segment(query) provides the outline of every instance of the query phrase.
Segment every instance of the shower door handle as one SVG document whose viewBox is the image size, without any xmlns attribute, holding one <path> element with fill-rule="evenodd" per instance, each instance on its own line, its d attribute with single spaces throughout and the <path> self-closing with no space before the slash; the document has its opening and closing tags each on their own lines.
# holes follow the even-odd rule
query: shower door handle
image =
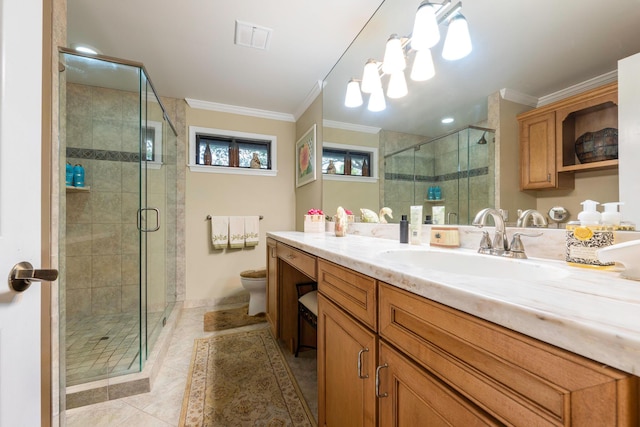
<svg viewBox="0 0 640 427">
<path fill-rule="evenodd" d="M 58 276 L 58 270 L 54 269 L 34 269 L 32 264 L 26 261 L 15 264 L 9 275 L 9 280 L 8 280 L 10 289 L 16 292 L 23 292 L 30 287 L 32 281 L 55 281 Z"/>
<path fill-rule="evenodd" d="M 137 227 L 139 231 L 144 232 L 154 232 L 160 230 L 160 213 L 158 208 L 140 208 L 138 210 L 137 223 Z M 142 228 L 142 216 L 145 211 L 151 211 L 155 212 L 156 224 L 155 228 Z"/>
</svg>

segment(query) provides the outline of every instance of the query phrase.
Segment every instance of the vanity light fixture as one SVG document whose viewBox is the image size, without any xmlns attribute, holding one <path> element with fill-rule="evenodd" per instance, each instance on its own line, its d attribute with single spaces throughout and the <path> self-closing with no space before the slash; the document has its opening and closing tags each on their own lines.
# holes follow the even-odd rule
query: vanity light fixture
<svg viewBox="0 0 640 427">
<path fill-rule="evenodd" d="M 472 46 L 467 21 L 461 13 L 462 3 L 460 2 L 449 8 L 453 0 L 445 0 L 441 3 L 434 3 L 428 0 L 424 0 L 420 4 L 415 16 L 413 31 L 411 37 L 401 37 L 393 33 L 386 42 L 383 61 L 379 62 L 374 59 L 369 59 L 365 65 L 360 86 L 361 92 L 376 98 L 382 95 L 382 103 L 379 99 L 369 100 L 368 109 L 372 111 L 382 111 L 386 106 L 382 84 L 382 76 L 389 75 L 387 93 L 388 98 L 399 98 L 407 95 L 408 91 L 404 71 L 407 66 L 407 57 L 413 53 L 413 63 L 411 68 L 410 77 L 413 81 L 427 81 L 435 75 L 435 69 L 432 56 L 432 48 L 440 41 L 439 25 L 448 20 L 448 29 L 444 44 L 442 55 L 445 60 L 456 60 L 465 57 L 472 51 Z M 362 105 L 363 101 L 358 101 L 359 97 L 353 92 L 357 86 L 352 78 L 347 87 L 347 93 L 345 97 L 345 106 L 352 108 Z"/>
<path fill-rule="evenodd" d="M 468 23 L 462 14 L 458 13 L 449 21 L 447 35 L 444 44 L 442 54 L 443 58 L 447 60 L 458 60 L 468 55 L 472 50 L 472 46 L 468 28 Z"/>
<path fill-rule="evenodd" d="M 378 87 L 382 87 L 379 71 L 379 65 L 375 59 L 369 59 L 365 65 L 363 75 L 361 86 L 362 92 L 367 93 L 371 93 L 375 91 Z"/>
<path fill-rule="evenodd" d="M 363 104 L 363 100 L 361 91 L 360 84 L 357 79 L 351 79 L 347 86 L 347 90 L 345 100 L 345 106 L 353 108 L 361 106 Z"/>
<path fill-rule="evenodd" d="M 403 71 L 406 67 L 406 59 L 402 41 L 397 34 L 392 34 L 386 44 L 383 62 L 382 65 L 382 72 L 386 74 L 392 74 Z"/>
</svg>

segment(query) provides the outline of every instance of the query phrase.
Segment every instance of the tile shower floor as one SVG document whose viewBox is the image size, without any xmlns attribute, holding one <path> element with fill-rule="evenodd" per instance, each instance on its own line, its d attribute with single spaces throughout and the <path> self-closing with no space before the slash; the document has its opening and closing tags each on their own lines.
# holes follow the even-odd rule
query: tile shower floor
<svg viewBox="0 0 640 427">
<path fill-rule="evenodd" d="M 66 411 L 66 427 L 109 427 L 116 426 L 161 427 L 177 426 L 179 419 L 194 343 L 194 339 L 237 332 L 241 330 L 264 328 L 267 324 L 258 324 L 224 331 L 210 332 L 203 332 L 203 314 L 214 309 L 234 308 L 238 305 L 183 309 L 171 338 L 168 352 L 150 392 L 72 409 Z M 317 399 L 316 350 L 302 351 L 297 359 L 287 351 L 284 351 L 285 357 L 311 410 L 317 419 Z"/>
<path fill-rule="evenodd" d="M 66 326 L 66 376 L 67 386 L 103 379 L 115 375 L 120 375 L 139 371 L 139 336 L 140 330 L 138 313 L 121 313 L 123 314 L 97 315 L 67 319 Z M 148 325 L 156 325 L 163 313 L 149 313 Z"/>
</svg>

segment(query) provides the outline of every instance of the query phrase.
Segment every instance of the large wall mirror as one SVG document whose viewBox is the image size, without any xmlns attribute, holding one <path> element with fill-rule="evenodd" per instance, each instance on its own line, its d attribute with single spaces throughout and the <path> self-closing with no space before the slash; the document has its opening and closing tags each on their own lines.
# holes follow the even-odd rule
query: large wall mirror
<svg viewBox="0 0 640 427">
<path fill-rule="evenodd" d="M 563 202 L 574 217 L 579 211 L 578 199 L 592 198 L 577 186 L 575 191 L 520 192 L 518 186 L 518 142 L 516 114 L 549 102 L 577 85 L 605 83 L 617 80 L 617 62 L 640 51 L 640 8 L 635 0 L 614 0 L 605 6 L 594 0 L 559 2 L 551 0 L 491 1 L 465 1 L 460 11 L 467 21 L 473 49 L 466 57 L 455 61 L 442 59 L 443 44 L 448 30 L 447 18 L 439 24 L 440 40 L 431 50 L 436 75 L 427 81 L 414 81 L 409 77 L 416 54 L 409 48 L 405 49 L 407 95 L 400 98 L 385 97 L 386 108 L 376 112 L 368 110 L 369 94 L 363 93 L 363 106 L 345 107 L 347 85 L 351 79 L 362 80 L 364 65 L 370 58 L 382 62 L 389 36 L 411 37 L 419 0 L 385 0 L 326 78 L 323 92 L 324 142 L 332 146 L 342 145 L 375 153 L 377 164 L 371 166 L 371 179 L 332 176 L 323 180 L 323 208 L 329 216 L 339 205 L 355 211 L 365 207 L 375 211 L 385 206 L 393 207 L 395 223 L 415 204 L 423 204 L 425 216 L 433 207 L 443 205 L 447 216 L 445 222 L 468 224 L 479 209 L 486 207 L 506 208 L 514 213 L 508 220 L 515 222 L 515 209 L 544 208 Z M 600 194 L 618 195 L 618 173 L 616 169 L 602 173 L 586 174 L 581 188 L 593 188 L 593 181 L 600 183 Z M 444 200 L 440 203 L 429 198 L 429 187 L 439 187 Z M 452 11 L 459 2 L 454 1 L 444 6 L 443 11 Z M 381 72 L 383 89 L 387 90 L 389 76 Z M 511 114 L 505 114 L 500 102 L 509 103 Z M 454 118 L 452 123 L 442 123 L 444 117 Z"/>
</svg>

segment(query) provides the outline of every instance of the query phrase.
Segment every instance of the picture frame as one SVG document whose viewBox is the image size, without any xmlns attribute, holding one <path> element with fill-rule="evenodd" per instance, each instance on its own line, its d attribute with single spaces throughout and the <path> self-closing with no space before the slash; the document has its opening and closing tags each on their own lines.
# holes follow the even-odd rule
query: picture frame
<svg viewBox="0 0 640 427">
<path fill-rule="evenodd" d="M 316 124 L 313 124 L 295 144 L 296 172 L 296 188 L 300 187 L 316 180 L 317 179 L 316 162 L 316 153 L 317 149 L 316 142 Z"/>
</svg>

